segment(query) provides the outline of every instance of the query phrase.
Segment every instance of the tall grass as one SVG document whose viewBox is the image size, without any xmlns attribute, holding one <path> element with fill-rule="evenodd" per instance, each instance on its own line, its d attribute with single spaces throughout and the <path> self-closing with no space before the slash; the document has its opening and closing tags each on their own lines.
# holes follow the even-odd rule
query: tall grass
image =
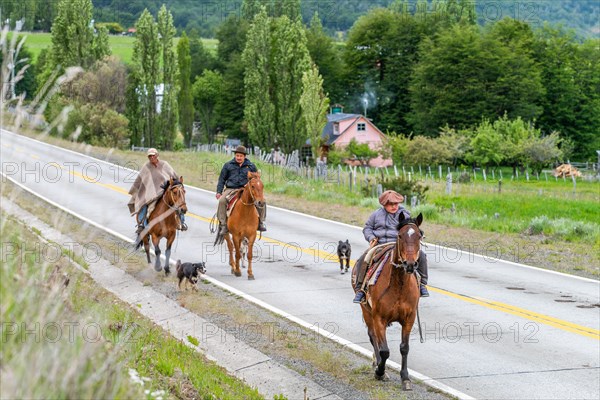
<svg viewBox="0 0 600 400">
<path fill-rule="evenodd" d="M 123 365 L 119 355 L 122 349 L 119 343 L 107 346 L 108 342 L 98 336 L 99 320 L 91 316 L 79 315 L 71 311 L 69 306 L 75 285 L 66 285 L 67 265 L 40 261 L 40 253 L 33 244 L 40 243 L 35 237 L 3 215 L 1 215 L 3 244 L 2 265 L 0 272 L 0 318 L 2 322 L 2 345 L 1 358 L 2 382 L 0 389 L 3 398 L 145 398 L 143 392 L 130 382 L 123 370 Z"/>
<path fill-rule="evenodd" d="M 0 214 L 1 233 L 4 240 L 0 256 L 3 261 L 0 271 L 0 312 L 2 345 L 0 355 L 0 398 L 113 398 L 162 399 L 167 393 L 175 397 L 234 399 L 262 399 L 259 393 L 228 373 L 213 362 L 207 360 L 192 348 L 175 339 L 97 286 L 86 276 L 70 267 L 68 257 L 60 257 L 59 262 L 44 262 L 55 257 L 43 256 L 44 244 L 34 235 L 17 222 Z"/>
</svg>

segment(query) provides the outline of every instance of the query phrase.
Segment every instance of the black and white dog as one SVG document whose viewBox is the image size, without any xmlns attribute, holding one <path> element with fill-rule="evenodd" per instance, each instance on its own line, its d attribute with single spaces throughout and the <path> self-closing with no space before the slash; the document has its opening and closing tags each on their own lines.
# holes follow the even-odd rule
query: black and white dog
<svg viewBox="0 0 600 400">
<path fill-rule="evenodd" d="M 176 266 L 177 276 L 179 280 L 178 287 L 181 291 L 181 284 L 184 279 L 186 279 L 185 286 L 187 290 L 187 284 L 188 282 L 192 284 L 193 288 L 197 289 L 196 285 L 199 278 L 199 274 L 206 274 L 206 268 L 204 262 L 196 263 L 182 263 L 178 259 Z"/>
<path fill-rule="evenodd" d="M 339 258 L 341 274 L 348 272 L 349 266 L 349 262 L 351 255 L 351 246 L 348 240 L 344 241 L 339 241 L 337 252 L 338 258 Z M 344 259 L 346 263 L 345 268 L 345 272 L 344 269 Z"/>
</svg>

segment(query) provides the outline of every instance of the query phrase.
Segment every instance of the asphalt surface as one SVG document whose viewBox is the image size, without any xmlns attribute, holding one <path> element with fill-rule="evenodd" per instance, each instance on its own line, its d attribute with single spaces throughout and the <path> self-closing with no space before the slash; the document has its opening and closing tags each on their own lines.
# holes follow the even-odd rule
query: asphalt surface
<svg viewBox="0 0 600 400">
<path fill-rule="evenodd" d="M 430 245 L 426 250 L 429 258 L 431 298 L 421 299 L 420 308 L 425 343 L 419 343 L 418 332 L 412 332 L 408 366 L 419 377 L 444 384 L 466 397 L 502 399 L 531 399 L 600 398 L 600 285 L 598 281 L 564 275 L 495 259 L 497 253 L 492 242 L 485 257 L 472 254 L 466 248 L 458 250 Z M 353 304 L 349 273 L 341 276 L 335 254 L 338 241 L 348 239 L 353 247 L 353 258 L 357 258 L 366 247 L 360 228 L 320 219 L 272 207 L 268 208 L 268 231 L 255 246 L 254 281 L 230 275 L 225 246 L 214 248 L 208 222 L 216 210 L 214 193 L 187 186 L 188 231 L 179 235 L 171 258 L 187 261 L 205 261 L 211 277 L 314 327 L 320 333 L 345 340 L 372 352 L 359 307 Z M 3 131 L 0 137 L 0 155 L 3 173 L 64 207 L 120 234 L 133 237 L 134 223 L 127 210 L 127 193 L 136 173 L 95 159 Z M 387 330 L 392 361 L 400 362 L 399 345 L 400 327 L 395 325 Z M 422 227 L 427 231 L 427 220 Z"/>
</svg>

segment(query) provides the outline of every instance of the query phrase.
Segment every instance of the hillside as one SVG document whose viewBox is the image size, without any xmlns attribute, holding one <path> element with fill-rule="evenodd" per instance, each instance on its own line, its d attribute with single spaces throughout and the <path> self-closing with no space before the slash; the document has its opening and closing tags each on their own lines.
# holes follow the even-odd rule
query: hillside
<svg viewBox="0 0 600 400">
<path fill-rule="evenodd" d="M 212 37 L 217 26 L 230 15 L 240 16 L 241 0 L 226 0 L 218 2 L 205 0 L 93 0 L 98 21 L 117 21 L 125 27 L 133 26 L 143 9 L 148 8 L 154 15 L 164 2 L 173 13 L 175 26 L 181 30 L 197 29 L 203 37 Z M 596 0 L 530 0 L 523 2 L 512 0 L 476 0 L 476 10 L 481 24 L 496 21 L 505 17 L 510 17 L 528 22 L 534 26 L 541 26 L 545 21 L 554 24 L 561 23 L 567 27 L 575 29 L 580 36 L 588 37 L 600 34 L 600 3 Z M 331 32 L 349 30 L 358 17 L 365 14 L 369 9 L 388 5 L 395 0 L 303 0 L 301 4 L 304 22 L 308 22 L 316 10 L 321 17 L 325 28 Z M 414 10 L 418 1 L 409 0 L 409 9 Z M 475 0 L 468 0 L 469 4 Z"/>
</svg>

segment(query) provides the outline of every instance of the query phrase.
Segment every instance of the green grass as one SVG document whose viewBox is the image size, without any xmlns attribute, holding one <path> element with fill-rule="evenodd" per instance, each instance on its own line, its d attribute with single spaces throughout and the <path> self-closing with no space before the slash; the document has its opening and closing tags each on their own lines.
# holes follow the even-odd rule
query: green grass
<svg viewBox="0 0 600 400">
<path fill-rule="evenodd" d="M 133 49 L 135 38 L 130 36 L 110 35 L 109 38 L 109 43 L 112 53 L 127 64 L 131 62 L 133 54 Z M 51 33 L 32 33 L 28 32 L 23 34 L 27 36 L 25 44 L 31 52 L 35 62 L 40 52 L 45 48 L 50 48 L 51 44 Z M 206 49 L 214 54 L 216 53 L 218 44 L 218 39 L 202 39 L 203 44 Z M 179 38 L 175 38 L 174 42 L 174 46 L 176 48 Z"/>
<path fill-rule="evenodd" d="M 258 399 L 262 398 L 258 393 L 182 342 L 171 337 L 158 327 L 93 282 L 89 277 L 69 266 L 70 257 L 61 257 L 59 261 L 45 262 L 40 253 L 32 250 L 44 248 L 40 238 L 16 221 L 0 214 L 4 246 L 3 263 L 0 273 L 0 319 L 3 323 L 0 351 L 2 366 L 3 384 L 0 388 L 0 398 L 123 398 L 152 399 L 158 396 L 169 398 L 203 398 Z M 65 276 L 70 279 L 65 287 Z"/>
</svg>

